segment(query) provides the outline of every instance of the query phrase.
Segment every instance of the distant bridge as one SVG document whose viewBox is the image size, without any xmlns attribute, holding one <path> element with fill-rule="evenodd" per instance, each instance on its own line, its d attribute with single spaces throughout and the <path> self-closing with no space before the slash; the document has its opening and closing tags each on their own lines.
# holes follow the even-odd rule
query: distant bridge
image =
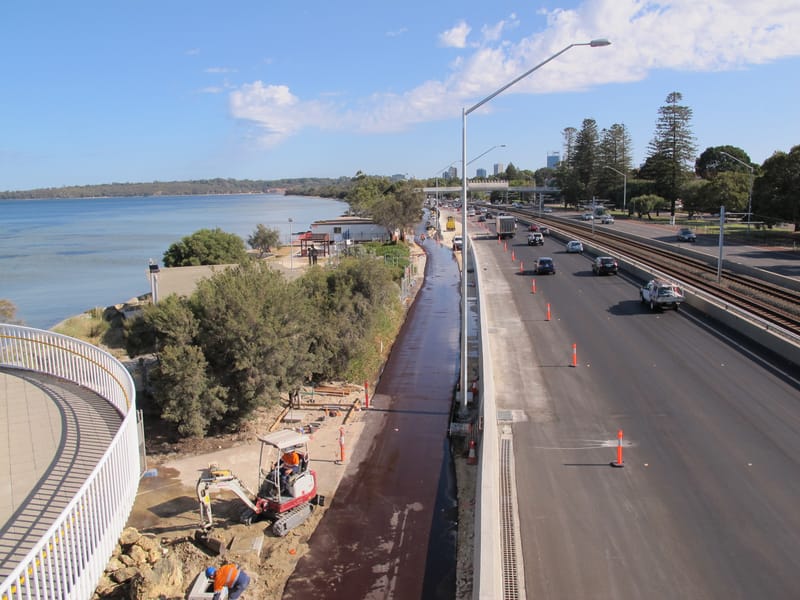
<svg viewBox="0 0 800 600">
<path fill-rule="evenodd" d="M 493 181 L 479 182 L 469 181 L 467 185 L 468 191 L 496 191 L 519 192 L 532 192 L 537 194 L 550 195 L 555 195 L 560 193 L 560 188 L 545 186 L 509 186 L 507 182 L 503 181 Z M 462 188 L 460 184 L 457 186 L 445 186 L 425 187 L 421 188 L 424 193 L 428 194 L 461 192 Z"/>
</svg>

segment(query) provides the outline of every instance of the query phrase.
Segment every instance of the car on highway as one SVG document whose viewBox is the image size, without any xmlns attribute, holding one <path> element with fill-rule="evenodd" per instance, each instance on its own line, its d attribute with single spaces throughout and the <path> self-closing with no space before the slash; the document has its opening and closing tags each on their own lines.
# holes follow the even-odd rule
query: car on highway
<svg viewBox="0 0 800 600">
<path fill-rule="evenodd" d="M 618 274 L 618 262 L 615 258 L 608 256 L 599 256 L 594 261 L 592 267 L 594 275 L 614 274 Z"/>
<path fill-rule="evenodd" d="M 536 260 L 534 267 L 534 272 L 537 274 L 555 274 L 556 272 L 554 261 L 551 257 L 541 257 Z"/>
<path fill-rule="evenodd" d="M 608 214 L 604 214 L 601 218 L 601 224 L 613 224 L 615 221 L 613 215 Z"/>
<path fill-rule="evenodd" d="M 543 210 L 544 213 L 552 213 L 553 211 L 554 210 L 550 207 L 544 207 Z"/>
<path fill-rule="evenodd" d="M 527 246 L 538 246 L 543 245 L 544 241 L 543 235 L 539 232 L 528 233 L 527 240 Z"/>
<path fill-rule="evenodd" d="M 680 241 L 692 242 L 696 242 L 696 234 L 689 228 L 681 228 L 677 234 L 677 239 L 680 243 Z"/>
<path fill-rule="evenodd" d="M 540 228 L 539 229 L 539 225 L 535 223 L 531 223 L 529 226 L 529 231 L 532 232 L 538 232 Z"/>
<path fill-rule="evenodd" d="M 539 227 L 539 231 L 542 235 L 546 236 L 550 236 L 550 232 L 549 227 L 545 225 L 540 225 Z"/>
<path fill-rule="evenodd" d="M 573 240 L 566 243 L 566 252 L 571 253 L 583 253 L 583 246 L 581 242 L 576 240 Z"/>
<path fill-rule="evenodd" d="M 462 250 L 463 243 L 463 239 L 461 235 L 456 235 L 453 239 L 452 245 L 453 251 L 458 251 Z"/>
<path fill-rule="evenodd" d="M 581 218 L 581 219 L 585 221 L 589 221 L 594 219 L 594 217 L 593 213 L 584 213 Z"/>
<path fill-rule="evenodd" d="M 643 304 L 649 304 L 650 310 L 672 308 L 677 311 L 679 306 L 685 299 L 682 289 L 678 285 L 666 280 L 658 279 L 652 279 L 645 284 L 640 290 L 640 299 Z"/>
</svg>

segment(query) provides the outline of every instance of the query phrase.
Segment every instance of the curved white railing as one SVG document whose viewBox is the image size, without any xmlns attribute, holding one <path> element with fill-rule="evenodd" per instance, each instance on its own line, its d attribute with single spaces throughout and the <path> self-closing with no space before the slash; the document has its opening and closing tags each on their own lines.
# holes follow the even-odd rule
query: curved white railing
<svg viewBox="0 0 800 600">
<path fill-rule="evenodd" d="M 105 454 L 85 482 L 47 532 L 15 569 L 0 585 L 0 600 L 23 599 L 90 599 L 131 511 L 138 486 L 140 471 L 134 383 L 126 368 L 111 355 L 88 343 L 52 332 L 13 325 L 0 324 L 0 366 L 43 373 L 70 381 L 92 390 L 112 404 L 122 414 L 122 424 Z"/>
</svg>

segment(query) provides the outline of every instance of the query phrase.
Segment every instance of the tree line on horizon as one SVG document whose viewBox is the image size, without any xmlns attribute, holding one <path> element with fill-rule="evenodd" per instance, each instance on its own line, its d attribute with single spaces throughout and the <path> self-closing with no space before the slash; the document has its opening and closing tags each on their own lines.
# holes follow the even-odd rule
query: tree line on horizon
<svg viewBox="0 0 800 600">
<path fill-rule="evenodd" d="M 262 180 L 219 178 L 184 181 L 128 183 L 112 183 L 75 186 L 65 186 L 54 188 L 40 188 L 29 190 L 12 190 L 0 192 L 0 199 L 87 198 L 108 197 L 164 196 L 269 193 L 275 190 L 285 190 L 291 194 L 306 195 L 303 190 L 324 189 L 328 186 L 332 186 L 339 191 L 347 187 L 343 185 L 351 178 L 343 177 L 338 179 L 309 177 L 288 179 Z M 338 196 L 324 196 L 334 198 Z"/>
</svg>

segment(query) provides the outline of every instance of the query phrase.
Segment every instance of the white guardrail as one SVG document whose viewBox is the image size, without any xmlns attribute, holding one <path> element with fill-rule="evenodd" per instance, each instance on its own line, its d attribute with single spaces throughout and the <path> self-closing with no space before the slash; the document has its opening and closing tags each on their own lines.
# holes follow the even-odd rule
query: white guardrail
<svg viewBox="0 0 800 600">
<path fill-rule="evenodd" d="M 88 343 L 53 332 L 0 323 L 0 366 L 16 369 L 36 371 L 73 382 L 96 392 L 116 408 L 123 417 L 121 426 L 103 457 L 75 495 L 47 532 L 15 569 L 0 585 L 0 600 L 47 599 L 83 600 L 91 597 L 128 518 L 135 499 L 140 473 L 134 382 L 125 367 L 111 355 Z"/>
</svg>

